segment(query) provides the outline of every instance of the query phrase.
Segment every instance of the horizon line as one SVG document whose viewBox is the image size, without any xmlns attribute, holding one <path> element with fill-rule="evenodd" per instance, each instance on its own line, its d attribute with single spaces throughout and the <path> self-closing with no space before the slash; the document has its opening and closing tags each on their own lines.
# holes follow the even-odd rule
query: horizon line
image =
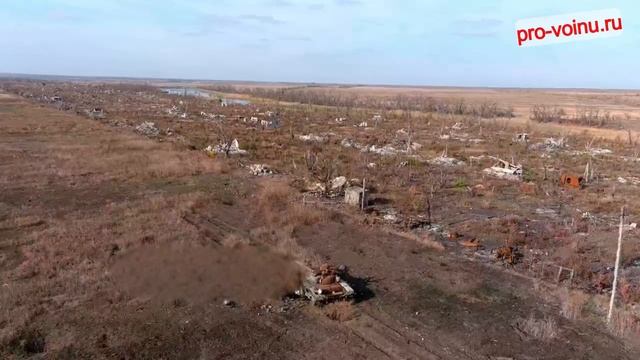
<svg viewBox="0 0 640 360">
<path fill-rule="evenodd" d="M 461 89 L 485 89 L 508 90 L 568 90 L 607 91 L 640 91 L 640 89 L 634 88 L 599 88 L 577 87 L 532 87 L 510 86 L 480 86 L 458 85 L 427 85 L 409 84 L 360 83 L 318 82 L 290 81 L 260 81 L 252 80 L 210 79 L 182 78 L 142 77 L 128 76 L 78 75 L 45 74 L 0 72 L 0 79 L 12 78 L 30 80 L 51 80 L 55 81 L 66 80 L 81 79 L 97 81 L 102 80 L 114 80 L 143 81 L 148 82 L 152 81 L 183 82 L 214 82 L 228 84 L 269 84 L 298 85 L 335 86 L 358 87 L 373 87 L 412 88 L 438 88 Z"/>
</svg>

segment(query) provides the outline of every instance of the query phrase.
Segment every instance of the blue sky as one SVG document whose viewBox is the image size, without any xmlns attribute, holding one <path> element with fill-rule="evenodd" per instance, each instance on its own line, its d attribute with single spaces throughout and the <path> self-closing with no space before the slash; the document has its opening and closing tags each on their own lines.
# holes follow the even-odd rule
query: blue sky
<svg viewBox="0 0 640 360">
<path fill-rule="evenodd" d="M 72 75 L 242 80 L 462 86 L 628 88 L 640 89 L 640 4 L 636 1 L 484 1 L 332 0 L 102 0 L 2 0 L 0 10 L 0 72 Z M 514 24 L 518 19 L 617 7 L 622 14 L 624 33 L 616 37 L 524 48 L 517 47 Z"/>
</svg>

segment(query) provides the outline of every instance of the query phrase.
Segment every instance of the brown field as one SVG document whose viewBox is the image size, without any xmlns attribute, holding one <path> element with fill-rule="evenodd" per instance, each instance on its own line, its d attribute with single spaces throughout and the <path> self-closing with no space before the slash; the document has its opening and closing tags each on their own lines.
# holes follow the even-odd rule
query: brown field
<svg viewBox="0 0 640 360">
<path fill-rule="evenodd" d="M 425 96 L 442 102 L 462 99 L 475 107 L 487 102 L 513 108 L 513 117 L 493 117 L 404 109 L 300 103 L 241 95 L 252 103 L 223 105 L 215 98 L 169 96 L 153 86 L 139 84 L 2 81 L 0 87 L 0 358 L 227 358 L 498 359 L 639 358 L 640 234 L 634 226 L 626 227 L 619 292 L 613 324 L 604 324 L 611 286 L 619 209 L 626 206 L 625 225 L 638 222 L 639 151 L 637 137 L 640 99 L 631 91 L 522 90 L 367 87 L 314 87 L 337 98 L 356 96 L 366 104 L 403 96 Z M 356 290 L 355 300 L 316 307 L 291 295 L 308 268 L 327 262 L 348 266 L 347 280 Z M 609 111 L 621 118 L 618 129 L 531 122 L 528 111 L 535 103 L 572 108 L 587 106 Z M 356 187 L 365 179 L 371 200 L 364 210 L 343 204 L 342 187 L 331 190 L 333 178 L 341 176 Z M 494 157 L 523 165 L 522 177 L 512 180 L 497 178 L 483 171 L 495 163 Z M 590 163 L 590 179 L 581 190 L 559 186 L 560 174 L 582 175 Z M 236 139 L 246 154 L 209 154 L 203 149 Z M 266 163 L 276 174 L 254 177 L 247 167 Z M 526 144 L 513 140 L 516 132 L 529 132 Z M 546 138 L 564 139 L 565 146 L 549 147 Z M 92 118 L 87 111 L 98 106 L 104 115 Z"/>
</svg>

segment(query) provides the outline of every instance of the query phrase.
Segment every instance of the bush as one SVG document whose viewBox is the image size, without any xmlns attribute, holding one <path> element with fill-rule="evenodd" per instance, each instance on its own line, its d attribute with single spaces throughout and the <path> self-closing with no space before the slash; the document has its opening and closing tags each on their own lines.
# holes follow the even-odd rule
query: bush
<svg viewBox="0 0 640 360">
<path fill-rule="evenodd" d="M 324 310 L 325 314 L 329 319 L 342 322 L 350 320 L 355 318 L 355 312 L 352 304 L 348 301 L 340 301 L 332 303 L 325 306 Z"/>
</svg>

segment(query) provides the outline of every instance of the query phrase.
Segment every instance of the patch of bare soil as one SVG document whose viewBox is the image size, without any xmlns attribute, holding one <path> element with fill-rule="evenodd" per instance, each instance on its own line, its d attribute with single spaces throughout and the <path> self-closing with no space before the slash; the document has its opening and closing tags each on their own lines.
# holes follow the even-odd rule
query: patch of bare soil
<svg viewBox="0 0 640 360">
<path fill-rule="evenodd" d="M 279 300 L 284 296 L 293 292 L 301 282 L 303 273 L 299 266 L 288 258 L 265 249 L 249 246 L 237 246 L 233 248 L 216 247 L 162 246 L 160 247 L 142 247 L 118 259 L 111 268 L 111 274 L 118 288 L 132 296 L 149 299 L 153 302 L 164 304 L 174 301 L 185 301 L 191 304 L 202 304 L 210 301 L 217 302 L 227 299 L 247 305 L 273 300 Z"/>
</svg>

